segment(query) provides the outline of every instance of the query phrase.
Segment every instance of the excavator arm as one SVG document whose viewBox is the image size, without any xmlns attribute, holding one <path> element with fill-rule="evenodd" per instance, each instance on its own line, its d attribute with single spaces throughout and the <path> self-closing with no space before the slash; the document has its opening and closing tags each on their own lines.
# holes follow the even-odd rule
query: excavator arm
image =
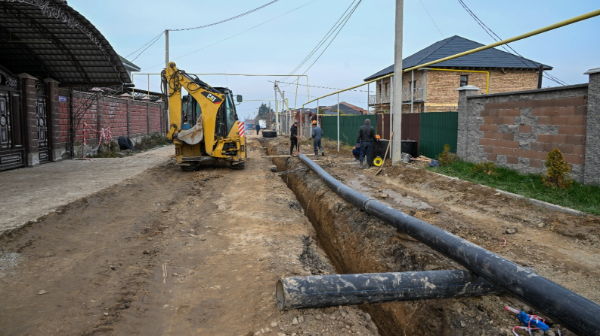
<svg viewBox="0 0 600 336">
<path fill-rule="evenodd" d="M 212 155 L 215 142 L 215 133 L 217 117 L 218 112 L 221 105 L 226 99 L 225 95 L 219 92 L 197 78 L 194 78 L 182 71 L 178 70 L 174 62 L 170 62 L 168 67 L 163 73 L 164 79 L 168 90 L 169 104 L 169 115 L 171 126 L 167 136 L 167 141 L 179 140 L 191 145 L 197 144 L 204 139 L 206 153 Z M 195 126 L 189 130 L 181 131 L 182 117 L 181 109 L 182 107 L 182 88 L 189 92 L 199 104 L 202 112 Z"/>
</svg>

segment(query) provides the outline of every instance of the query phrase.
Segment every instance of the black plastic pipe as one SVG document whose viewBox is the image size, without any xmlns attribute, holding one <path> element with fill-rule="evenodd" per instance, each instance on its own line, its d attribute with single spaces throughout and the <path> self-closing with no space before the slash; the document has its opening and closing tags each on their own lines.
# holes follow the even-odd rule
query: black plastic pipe
<svg viewBox="0 0 600 336">
<path fill-rule="evenodd" d="M 277 306 L 281 310 L 327 307 L 332 306 L 419 300 L 477 296 L 502 293 L 499 289 L 481 277 L 474 276 L 471 272 L 462 270 L 447 270 L 443 271 L 405 272 L 361 274 L 351 274 L 316 276 L 294 277 L 279 279 L 276 288 Z"/>
<path fill-rule="evenodd" d="M 378 202 L 346 186 L 332 177 L 318 165 L 303 154 L 298 154 L 301 161 L 311 168 L 327 185 L 347 201 L 383 221 L 388 223 L 435 250 L 459 263 L 474 273 L 482 277 L 510 294 L 534 307 L 573 332 L 582 335 L 589 335 L 600 336 L 600 306 L 589 300 L 537 274 L 533 270 L 518 265 L 477 245 L 437 227 Z"/>
</svg>

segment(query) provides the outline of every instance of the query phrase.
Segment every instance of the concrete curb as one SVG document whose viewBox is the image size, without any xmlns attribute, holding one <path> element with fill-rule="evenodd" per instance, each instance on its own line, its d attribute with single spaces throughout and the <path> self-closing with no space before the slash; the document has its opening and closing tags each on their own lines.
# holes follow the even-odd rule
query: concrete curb
<svg viewBox="0 0 600 336">
<path fill-rule="evenodd" d="M 492 188 L 484 185 L 479 184 L 480 186 L 492 189 L 497 192 L 502 194 L 516 199 L 520 199 L 525 201 L 536 206 L 544 208 L 550 210 L 576 215 L 584 217 L 588 215 L 588 214 L 577 210 L 565 207 L 542 201 L 536 199 L 528 198 L 524 196 L 497 189 Z M 469 181 L 462 180 L 456 177 L 453 177 L 434 172 L 429 171 L 429 172 L 446 178 L 452 180 L 456 180 L 466 182 L 471 182 Z M 418 167 L 413 169 L 419 169 Z"/>
</svg>

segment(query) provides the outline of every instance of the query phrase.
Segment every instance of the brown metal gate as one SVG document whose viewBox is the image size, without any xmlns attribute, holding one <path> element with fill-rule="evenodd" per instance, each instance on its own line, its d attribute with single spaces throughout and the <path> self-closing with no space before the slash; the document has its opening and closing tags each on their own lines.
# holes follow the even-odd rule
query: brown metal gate
<svg viewBox="0 0 600 336">
<path fill-rule="evenodd" d="M 0 68 L 0 171 L 14 168 L 23 167 L 25 164 L 25 149 L 23 145 L 22 118 L 20 96 L 18 92 L 18 81 Z"/>
<path fill-rule="evenodd" d="M 48 114 L 46 102 L 45 90 L 44 83 L 37 81 L 36 84 L 36 107 L 37 127 L 38 141 L 39 163 L 42 164 L 50 162 L 50 143 L 48 133 Z"/>
</svg>

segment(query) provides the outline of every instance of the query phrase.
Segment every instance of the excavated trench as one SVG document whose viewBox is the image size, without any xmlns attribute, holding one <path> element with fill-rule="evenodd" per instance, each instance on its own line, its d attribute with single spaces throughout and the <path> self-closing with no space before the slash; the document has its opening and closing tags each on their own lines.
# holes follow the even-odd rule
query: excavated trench
<svg viewBox="0 0 600 336">
<path fill-rule="evenodd" d="M 272 158 L 279 172 L 291 171 L 280 176 L 294 193 L 316 231 L 316 238 L 320 246 L 326 252 L 337 273 L 363 273 L 463 269 L 461 266 L 421 243 L 405 235 L 383 222 L 359 210 L 343 199 L 323 183 L 315 174 L 296 158 Z M 363 305 L 359 307 L 370 314 L 383 335 L 509 335 L 513 323 L 501 309 L 506 305 L 519 305 L 518 301 L 506 296 L 485 296 L 471 298 L 431 300 Z M 269 155 L 283 155 L 288 149 L 283 144 L 279 145 L 277 140 L 262 139 L 261 142 Z"/>
</svg>

